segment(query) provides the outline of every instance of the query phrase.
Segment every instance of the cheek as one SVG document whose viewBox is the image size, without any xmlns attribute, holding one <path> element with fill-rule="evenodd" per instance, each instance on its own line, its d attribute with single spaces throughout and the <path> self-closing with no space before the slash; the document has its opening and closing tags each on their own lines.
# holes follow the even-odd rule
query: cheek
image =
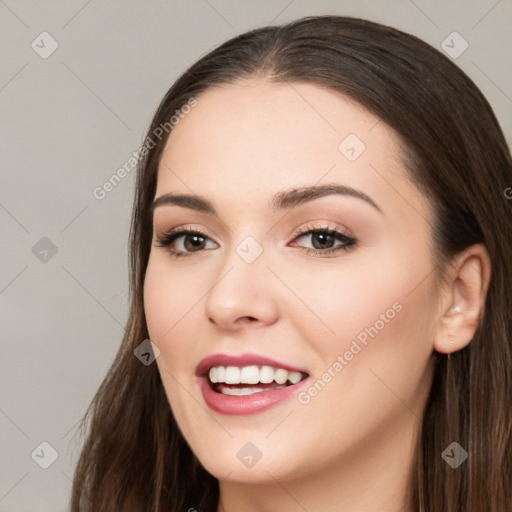
<svg viewBox="0 0 512 512">
<path fill-rule="evenodd" d="M 384 259 L 374 263 L 361 265 L 361 271 L 335 272 L 331 269 L 315 274 L 315 278 L 305 277 L 297 282 L 297 296 L 309 287 L 308 304 L 321 320 L 308 315 L 309 320 L 296 314 L 296 325 L 309 347 L 313 347 L 312 356 L 314 374 L 310 384 L 299 396 L 300 414 L 329 418 L 329 429 L 335 427 L 342 451 L 345 439 L 362 440 L 395 421 L 408 421 L 412 416 L 411 411 L 419 417 L 430 382 L 430 365 L 433 347 L 432 317 L 426 305 L 432 302 L 435 291 L 432 278 L 424 279 L 430 270 L 429 262 L 418 259 L 414 262 L 398 265 L 391 260 L 386 266 Z M 302 433 L 305 444 L 327 451 L 332 450 L 328 435 L 318 437 L 318 431 Z M 310 283 L 325 283 L 313 287 Z"/>
<path fill-rule="evenodd" d="M 201 298 L 204 293 L 199 286 L 197 278 L 187 274 L 172 271 L 165 255 L 158 254 L 150 257 L 145 277 L 144 288 L 144 307 L 149 336 L 159 349 L 161 353 L 156 362 L 158 366 L 171 407 L 176 415 L 181 418 L 185 409 L 188 395 L 181 392 L 179 382 L 185 384 L 184 375 L 188 380 L 194 369 L 193 362 L 197 362 L 199 355 L 195 353 L 198 349 L 197 343 L 198 335 L 196 329 L 198 325 L 196 316 L 200 310 Z"/>
<path fill-rule="evenodd" d="M 144 307 L 149 333 L 152 340 L 156 342 L 165 342 L 172 339 L 183 325 L 190 323 L 189 317 L 194 315 L 194 305 L 200 306 L 201 292 L 200 280 L 197 273 L 173 272 L 168 260 L 169 256 L 158 254 L 150 257 L 144 283 Z"/>
<path fill-rule="evenodd" d="M 173 326 L 173 319 L 171 315 L 175 308 L 174 288 L 171 284 L 168 273 L 151 257 L 147 269 L 144 284 L 144 307 L 147 324 L 150 337 L 161 349 L 160 344 L 164 338 L 166 332 Z"/>
<path fill-rule="evenodd" d="M 433 326 L 431 308 L 435 295 L 431 264 L 426 258 L 390 254 L 377 259 L 360 259 L 357 266 L 340 264 L 338 268 L 331 266 L 318 270 L 312 279 L 311 274 L 299 273 L 294 282 L 297 296 L 307 297 L 306 305 L 310 311 L 295 314 L 295 322 L 304 339 L 313 347 L 318 358 L 315 370 L 323 372 L 341 356 L 346 355 L 345 359 L 352 366 L 364 365 L 366 369 L 373 364 L 380 368 L 385 361 L 387 365 L 403 362 L 404 370 L 408 364 L 424 364 L 433 350 Z"/>
<path fill-rule="evenodd" d="M 169 268 L 169 263 L 159 256 L 150 259 L 146 273 L 144 285 L 144 307 L 149 337 L 161 351 L 157 362 L 169 399 L 176 397 L 175 389 L 176 381 L 170 376 L 175 376 L 192 371 L 190 362 L 196 348 L 192 341 L 198 337 L 194 335 L 194 327 L 195 323 L 191 320 L 196 312 L 194 306 L 199 300 L 197 287 L 189 278 L 186 282 L 179 272 L 172 272 Z"/>
</svg>

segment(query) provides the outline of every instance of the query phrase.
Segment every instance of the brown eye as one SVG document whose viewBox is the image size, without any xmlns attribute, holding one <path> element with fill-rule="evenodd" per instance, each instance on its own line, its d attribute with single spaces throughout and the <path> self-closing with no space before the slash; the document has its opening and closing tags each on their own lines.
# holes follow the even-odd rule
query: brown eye
<svg viewBox="0 0 512 512">
<path fill-rule="evenodd" d="M 293 245 L 298 247 L 307 253 L 312 253 L 319 256 L 332 254 L 341 251 L 345 251 L 358 243 L 356 239 L 343 233 L 336 229 L 331 228 L 319 229 L 308 229 L 301 231 L 295 239 Z M 308 240 L 303 246 L 296 241 L 301 239 Z"/>
<path fill-rule="evenodd" d="M 157 240 L 157 246 L 167 248 L 171 255 L 176 256 L 188 256 L 192 253 L 198 253 L 204 250 L 212 249 L 211 248 L 212 243 L 215 249 L 216 245 L 209 237 L 199 231 L 191 230 L 179 230 L 181 231 L 167 233 Z"/>
<path fill-rule="evenodd" d="M 205 238 L 199 235 L 193 234 L 184 235 L 184 240 L 183 245 L 187 251 L 195 251 L 204 248 L 205 242 Z"/>
<path fill-rule="evenodd" d="M 323 249 L 327 249 L 331 248 L 336 240 L 334 236 L 328 233 L 324 232 L 313 232 L 311 235 L 311 239 L 313 247 L 320 250 Z"/>
</svg>

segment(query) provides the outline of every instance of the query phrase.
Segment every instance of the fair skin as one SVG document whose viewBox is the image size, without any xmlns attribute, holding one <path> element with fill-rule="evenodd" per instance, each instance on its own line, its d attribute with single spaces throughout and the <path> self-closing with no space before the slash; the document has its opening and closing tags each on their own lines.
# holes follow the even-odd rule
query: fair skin
<svg viewBox="0 0 512 512">
<path fill-rule="evenodd" d="M 440 282 L 432 256 L 432 210 L 426 198 L 410 181 L 400 159 L 399 143 L 392 130 L 364 109 L 337 94 L 308 83 L 272 84 L 259 77 L 234 84 L 210 89 L 197 98 L 198 104 L 172 131 L 160 161 L 156 198 L 168 193 L 198 195 L 212 203 L 215 214 L 175 205 L 161 205 L 154 210 L 154 237 L 145 280 L 144 301 L 150 337 L 162 352 L 157 363 L 172 410 L 184 437 L 207 471 L 220 480 L 219 512 L 323 511 L 366 512 L 411 512 L 404 499 L 416 437 L 431 384 L 434 351 L 450 353 L 470 343 L 482 310 L 491 267 L 484 247 L 473 245 L 449 266 L 447 280 Z M 199 360 L 219 351 L 226 354 L 257 353 L 307 370 L 311 387 L 331 367 L 331 381 L 305 404 L 293 397 L 264 412 L 245 416 L 221 414 L 207 407 L 193 373 Z M 377 207 L 360 198 L 347 195 L 326 195 L 278 212 L 269 208 L 274 195 L 284 190 L 324 184 L 344 185 L 365 193 Z M 314 244 L 311 234 L 297 236 L 297 229 L 321 230 L 327 227 L 347 233 L 358 241 L 355 246 L 322 256 L 329 249 Z M 363 330 L 374 325 L 395 303 L 401 306 L 366 345 L 332 377 L 334 364 Z M 207 236 L 199 251 L 182 236 L 170 248 L 189 253 L 178 259 L 157 244 L 157 238 L 177 227 L 199 230 Z M 250 235 L 264 250 L 252 264 L 243 260 L 235 248 Z M 355 134 L 367 148 L 352 162 L 337 147 L 350 134 Z M 236 455 L 247 442 L 253 443 L 263 455 L 255 465 L 247 468 Z M 344 245 L 336 240 L 329 248 Z"/>
</svg>

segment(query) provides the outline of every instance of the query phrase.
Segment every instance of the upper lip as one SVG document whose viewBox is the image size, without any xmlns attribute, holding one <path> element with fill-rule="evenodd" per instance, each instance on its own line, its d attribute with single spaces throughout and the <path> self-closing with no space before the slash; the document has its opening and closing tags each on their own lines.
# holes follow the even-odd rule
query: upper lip
<svg viewBox="0 0 512 512">
<path fill-rule="evenodd" d="M 282 368 L 291 371 L 295 371 L 307 374 L 309 373 L 302 369 L 294 367 L 288 364 L 260 355 L 247 353 L 238 355 L 219 354 L 213 354 L 202 359 L 198 364 L 195 372 L 196 376 L 206 376 L 210 369 L 215 366 L 233 366 L 240 367 L 254 365 L 261 366 L 265 365 L 277 368 Z"/>
</svg>

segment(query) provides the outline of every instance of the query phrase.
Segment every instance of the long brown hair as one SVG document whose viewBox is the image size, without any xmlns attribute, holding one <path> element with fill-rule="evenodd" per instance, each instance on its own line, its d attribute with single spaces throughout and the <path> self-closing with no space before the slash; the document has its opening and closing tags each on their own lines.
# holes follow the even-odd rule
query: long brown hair
<svg viewBox="0 0 512 512">
<path fill-rule="evenodd" d="M 356 18 L 321 16 L 301 19 L 281 26 L 260 28 L 231 39 L 200 59 L 174 83 L 158 107 L 147 136 L 164 124 L 191 99 L 213 86 L 256 76 L 275 82 L 307 82 L 329 88 L 354 99 L 393 128 L 403 142 L 405 163 L 411 178 L 434 205 L 434 239 L 438 268 L 442 272 L 452 257 L 473 243 L 484 243 L 490 255 L 493 270 L 483 316 L 471 344 L 448 357 L 437 352 L 433 380 L 409 480 L 411 510 L 426 512 L 460 511 L 471 512 L 509 512 L 512 504 L 512 255 L 511 202 L 503 191 L 512 185 L 512 166 L 510 151 L 491 107 L 473 82 L 453 63 L 439 51 L 415 37 L 389 27 Z M 169 407 L 156 364 L 145 366 L 132 354 L 135 348 L 148 337 L 143 300 L 143 285 L 152 239 L 152 220 L 147 210 L 155 195 L 158 163 L 167 139 L 164 135 L 139 163 L 130 237 L 130 312 L 123 341 L 113 364 L 85 416 L 83 426 L 88 432 L 75 473 L 72 495 L 72 510 L 77 512 L 118 511 L 216 511 L 219 493 L 217 479 L 204 470 L 182 437 Z M 455 440 L 469 453 L 469 458 L 455 470 L 443 461 L 440 454 Z"/>
</svg>

